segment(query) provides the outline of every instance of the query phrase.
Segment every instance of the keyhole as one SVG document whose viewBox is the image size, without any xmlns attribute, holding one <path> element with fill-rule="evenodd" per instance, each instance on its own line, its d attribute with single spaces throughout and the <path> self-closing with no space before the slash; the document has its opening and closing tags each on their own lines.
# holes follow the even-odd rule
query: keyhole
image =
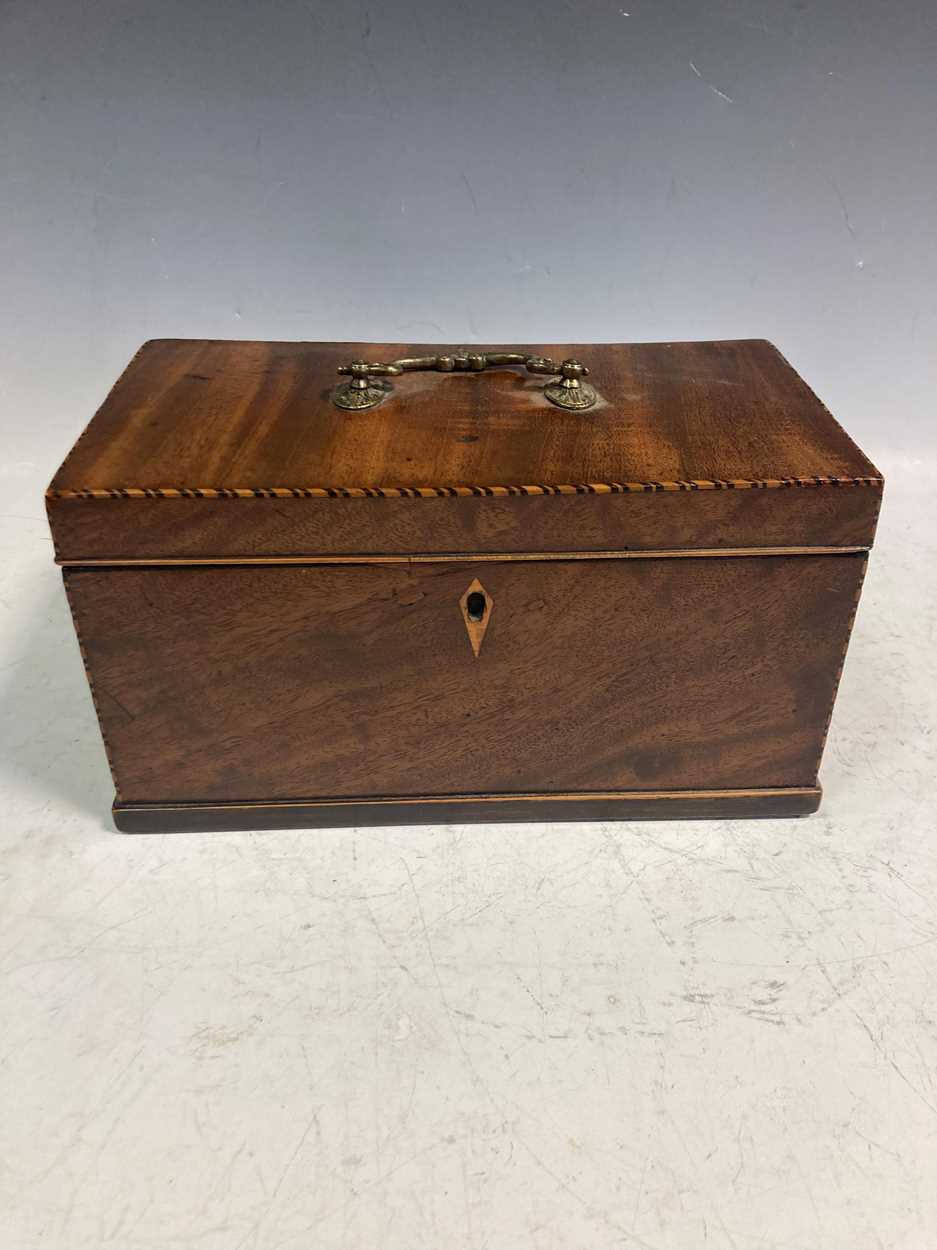
<svg viewBox="0 0 937 1250">
<path fill-rule="evenodd" d="M 475 591 L 469 594 L 465 602 L 466 608 L 466 612 L 468 619 L 474 622 L 481 622 L 484 618 L 486 607 L 486 599 L 484 593 Z"/>
<path fill-rule="evenodd" d="M 493 599 L 477 579 L 474 578 L 459 600 L 459 608 L 468 636 L 473 653 L 478 658 L 485 635 L 489 627 L 493 610 Z"/>
</svg>

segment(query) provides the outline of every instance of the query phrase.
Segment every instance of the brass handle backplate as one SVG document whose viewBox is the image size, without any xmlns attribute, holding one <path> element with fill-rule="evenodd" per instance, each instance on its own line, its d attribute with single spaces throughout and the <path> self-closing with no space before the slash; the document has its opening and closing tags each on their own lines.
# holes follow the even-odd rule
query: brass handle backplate
<svg viewBox="0 0 937 1250">
<path fill-rule="evenodd" d="M 456 352 L 434 356 L 401 359 L 387 363 L 370 363 L 358 360 L 340 366 L 337 373 L 350 377 L 350 381 L 339 385 L 333 392 L 333 403 L 346 410 L 362 410 L 372 408 L 382 401 L 391 390 L 377 378 L 398 376 L 408 371 L 479 372 L 492 367 L 504 365 L 522 366 L 530 373 L 550 376 L 556 379 L 544 385 L 543 394 L 554 404 L 566 410 L 583 410 L 592 407 L 598 397 L 595 388 L 582 380 L 590 371 L 579 360 L 569 359 L 559 362 L 544 357 L 505 352 L 475 352 L 461 350 Z"/>
</svg>

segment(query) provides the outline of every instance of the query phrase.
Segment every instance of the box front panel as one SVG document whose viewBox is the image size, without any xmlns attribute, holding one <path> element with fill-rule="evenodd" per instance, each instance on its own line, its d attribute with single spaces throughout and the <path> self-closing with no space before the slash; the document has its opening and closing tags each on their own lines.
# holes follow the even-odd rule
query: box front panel
<svg viewBox="0 0 937 1250">
<path fill-rule="evenodd" d="M 265 801 L 330 797 L 545 793 L 812 786 L 865 565 L 865 555 L 828 556 L 461 562 L 391 565 L 186 567 L 67 570 L 66 581 L 121 802 Z"/>
</svg>

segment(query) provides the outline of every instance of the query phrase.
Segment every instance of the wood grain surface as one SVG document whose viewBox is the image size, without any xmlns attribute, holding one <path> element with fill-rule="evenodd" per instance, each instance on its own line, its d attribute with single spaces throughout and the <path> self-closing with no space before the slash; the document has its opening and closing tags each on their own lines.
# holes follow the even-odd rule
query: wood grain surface
<svg viewBox="0 0 937 1250">
<path fill-rule="evenodd" d="M 163 499 L 48 500 L 57 559 L 78 564 L 87 559 L 171 559 L 312 557 L 331 554 L 394 554 L 488 552 L 534 553 L 578 550 L 800 546 L 871 546 L 881 498 L 881 487 L 821 488 L 552 497 L 387 499 L 239 499 L 235 500 Z"/>
<path fill-rule="evenodd" d="M 543 379 L 506 367 L 479 374 L 412 373 L 393 380 L 393 393 L 376 409 L 348 414 L 330 402 L 338 364 L 359 357 L 381 361 L 440 350 L 425 344 L 299 343 L 154 339 L 141 350 L 54 481 L 52 489 L 197 487 L 208 488 L 385 488 L 723 480 L 878 476 L 874 469 L 774 347 L 760 340 L 675 344 L 510 346 L 507 350 L 586 358 L 602 402 L 580 415 L 561 410 L 543 397 Z"/>
<path fill-rule="evenodd" d="M 505 367 L 480 374 L 412 373 L 393 380 L 393 393 L 374 410 L 348 414 L 330 402 L 338 364 L 358 356 L 387 360 L 437 349 L 424 344 L 290 343 L 154 340 L 143 346 L 54 478 L 47 500 L 58 558 L 322 554 L 330 552 L 544 550 L 590 547 L 871 543 L 880 496 L 881 477 L 774 347 L 763 341 L 625 345 L 534 345 L 512 350 L 585 357 L 602 401 L 585 413 L 562 412 L 543 397 L 541 379 Z"/>
<path fill-rule="evenodd" d="M 456 565 L 66 570 L 66 584 L 90 674 L 121 804 L 552 792 L 813 787 L 864 566 L 863 555 Z M 458 601 L 476 576 L 496 604 L 479 658 L 474 656 Z"/>
<path fill-rule="evenodd" d="M 114 804 L 113 815 L 117 829 L 129 833 L 201 832 L 282 828 L 314 828 L 478 822 L 647 820 L 708 819 L 752 819 L 798 817 L 816 811 L 822 794 L 818 786 L 767 790 L 685 791 L 579 795 L 483 796 L 398 800 L 231 804 Z"/>
</svg>

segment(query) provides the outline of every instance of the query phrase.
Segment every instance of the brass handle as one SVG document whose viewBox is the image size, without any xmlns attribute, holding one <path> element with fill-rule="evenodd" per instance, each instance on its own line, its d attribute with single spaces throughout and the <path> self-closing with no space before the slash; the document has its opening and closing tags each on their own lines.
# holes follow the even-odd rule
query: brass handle
<svg viewBox="0 0 937 1250">
<path fill-rule="evenodd" d="M 568 410 L 582 410 L 590 408 L 596 401 L 597 393 L 591 385 L 581 380 L 590 372 L 582 362 L 572 359 L 557 362 L 544 357 L 505 352 L 480 352 L 460 351 L 434 356 L 401 359 L 387 363 L 370 363 L 358 360 L 340 366 L 337 371 L 341 375 L 350 376 L 350 381 L 340 385 L 332 392 L 333 403 L 347 411 L 374 408 L 388 393 L 390 388 L 375 381 L 377 377 L 398 376 L 407 371 L 477 372 L 500 365 L 523 366 L 529 373 L 552 376 L 556 379 L 544 385 L 544 395 L 555 405 Z"/>
</svg>

